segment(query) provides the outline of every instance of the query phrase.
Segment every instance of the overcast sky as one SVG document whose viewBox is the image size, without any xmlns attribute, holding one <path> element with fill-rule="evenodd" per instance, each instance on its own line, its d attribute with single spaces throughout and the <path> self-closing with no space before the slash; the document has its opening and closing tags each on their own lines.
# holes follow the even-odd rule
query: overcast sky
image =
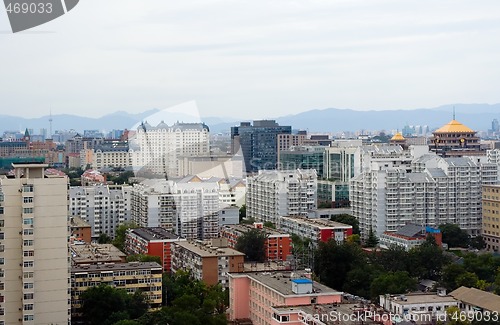
<svg viewBox="0 0 500 325">
<path fill-rule="evenodd" d="M 119 110 L 135 113 L 154 108 L 164 109 L 175 104 L 195 100 L 202 116 L 226 116 L 242 118 L 268 118 L 328 107 L 359 109 L 400 109 L 428 107 L 457 103 L 500 103 L 500 1 L 422 0 L 216 0 L 81 0 L 77 7 L 63 17 L 23 33 L 12 34 L 5 11 L 0 10 L 0 114 L 16 115 L 28 117 L 65 113 L 88 116 L 99 116 Z"/>
</svg>

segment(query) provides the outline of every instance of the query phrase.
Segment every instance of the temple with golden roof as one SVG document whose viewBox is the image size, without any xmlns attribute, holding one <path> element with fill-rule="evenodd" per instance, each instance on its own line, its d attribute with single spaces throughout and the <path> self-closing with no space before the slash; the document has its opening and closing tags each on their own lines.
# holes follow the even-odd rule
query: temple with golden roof
<svg viewBox="0 0 500 325">
<path fill-rule="evenodd" d="M 476 132 L 463 124 L 454 119 L 432 133 L 434 134 L 430 139 L 430 150 L 444 157 L 473 156 L 483 155 L 486 153 L 480 149 L 479 137 L 476 136 Z"/>
<path fill-rule="evenodd" d="M 405 149 L 407 149 L 407 141 L 405 137 L 403 136 L 401 132 L 397 132 L 390 140 L 390 144 L 397 145 L 399 145 Z"/>
</svg>

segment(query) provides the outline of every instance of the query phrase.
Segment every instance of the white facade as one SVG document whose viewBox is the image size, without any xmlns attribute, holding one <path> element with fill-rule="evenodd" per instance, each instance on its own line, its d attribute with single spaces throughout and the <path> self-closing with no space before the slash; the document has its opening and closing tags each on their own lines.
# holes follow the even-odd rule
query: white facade
<svg viewBox="0 0 500 325">
<path fill-rule="evenodd" d="M 350 188 L 350 195 L 352 214 L 359 219 L 362 236 L 366 238 L 371 228 L 379 237 L 386 231 L 394 231 L 409 223 L 436 227 L 445 223 L 457 224 L 472 235 L 479 235 L 482 224 L 481 191 L 482 184 L 495 184 L 497 180 L 497 165 L 485 163 L 478 157 L 443 158 L 433 154 L 421 156 L 417 159 L 412 160 L 410 167 L 407 163 L 396 166 L 390 162 L 372 162 L 370 168 L 365 170 L 351 181 Z"/>
<path fill-rule="evenodd" d="M 131 155 L 128 150 L 128 148 L 97 148 L 93 151 L 92 158 L 92 162 L 91 167 L 95 169 L 100 169 L 108 167 L 117 168 L 128 168 L 132 167 L 132 162 Z"/>
<path fill-rule="evenodd" d="M 197 123 L 176 123 L 170 126 L 162 122 L 155 127 L 153 127 L 146 122 L 141 124 L 138 128 L 134 138 L 130 140 L 130 152 L 132 156 L 132 162 L 135 170 L 141 170 L 155 174 L 166 175 L 169 177 L 177 177 L 180 169 L 180 157 L 199 156 L 208 156 L 210 152 L 209 143 L 209 129 L 205 124 Z"/>
<path fill-rule="evenodd" d="M 70 320 L 70 300 L 69 287 L 70 272 L 68 242 L 67 191 L 68 177 L 56 177 L 44 178 L 44 169 L 48 165 L 38 164 L 28 164 L 24 165 L 16 165 L 16 178 L 0 177 L 0 311 L 0 324 L 68 324 Z"/>
<path fill-rule="evenodd" d="M 96 185 L 94 186 L 83 186 L 71 187 L 69 191 L 69 214 L 72 216 L 79 216 L 84 220 L 91 225 L 92 233 L 92 237 L 97 238 L 100 234 L 105 234 L 112 238 L 114 238 L 117 227 L 131 220 L 131 193 L 132 187 L 125 185 Z"/>
<path fill-rule="evenodd" d="M 174 232 L 181 237 L 191 239 L 209 239 L 218 237 L 219 219 L 219 212 L 224 206 L 219 199 L 219 182 L 204 181 L 196 177 L 191 177 L 180 181 L 154 180 L 147 180 L 139 184 L 135 184 L 132 191 L 132 220 L 141 227 L 163 227 Z"/>
<path fill-rule="evenodd" d="M 315 170 L 304 170 L 299 169 L 291 171 L 260 170 L 258 175 L 247 178 L 247 194 L 246 199 L 247 213 L 247 217 L 254 218 L 258 221 L 266 222 L 268 221 L 277 224 L 280 216 L 307 216 L 308 212 L 317 208 L 317 175 Z"/>
<path fill-rule="evenodd" d="M 450 296 L 442 294 L 431 293 L 425 294 L 391 295 L 380 295 L 380 305 L 386 310 L 395 315 L 397 315 L 404 319 L 413 320 L 424 323 L 432 323 L 432 320 L 444 319 L 446 314 L 446 309 L 453 306 L 458 307 L 460 302 Z"/>
</svg>

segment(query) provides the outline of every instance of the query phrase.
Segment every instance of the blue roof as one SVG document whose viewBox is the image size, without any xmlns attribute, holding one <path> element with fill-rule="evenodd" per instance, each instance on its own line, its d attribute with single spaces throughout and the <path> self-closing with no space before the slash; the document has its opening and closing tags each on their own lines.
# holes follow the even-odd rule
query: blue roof
<svg viewBox="0 0 500 325">
<path fill-rule="evenodd" d="M 313 283 L 313 281 L 309 279 L 294 279 L 292 280 L 291 281 L 298 284 L 306 284 Z"/>
</svg>

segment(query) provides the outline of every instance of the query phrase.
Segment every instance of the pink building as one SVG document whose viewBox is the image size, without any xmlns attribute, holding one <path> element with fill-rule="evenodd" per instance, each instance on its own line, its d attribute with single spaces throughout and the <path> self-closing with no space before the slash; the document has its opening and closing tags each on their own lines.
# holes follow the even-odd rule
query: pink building
<svg viewBox="0 0 500 325">
<path fill-rule="evenodd" d="M 299 306 L 309 306 L 319 304 L 334 304 L 341 303 L 342 293 L 334 290 L 319 283 L 312 281 L 309 274 L 302 271 L 292 272 L 280 271 L 282 272 L 265 272 L 229 273 L 229 290 L 231 304 L 229 310 L 229 321 L 244 320 L 251 320 L 253 324 L 265 325 L 280 324 L 287 318 L 278 318 L 274 307 Z M 287 323 L 288 324 L 303 324 L 301 323 Z"/>
</svg>

